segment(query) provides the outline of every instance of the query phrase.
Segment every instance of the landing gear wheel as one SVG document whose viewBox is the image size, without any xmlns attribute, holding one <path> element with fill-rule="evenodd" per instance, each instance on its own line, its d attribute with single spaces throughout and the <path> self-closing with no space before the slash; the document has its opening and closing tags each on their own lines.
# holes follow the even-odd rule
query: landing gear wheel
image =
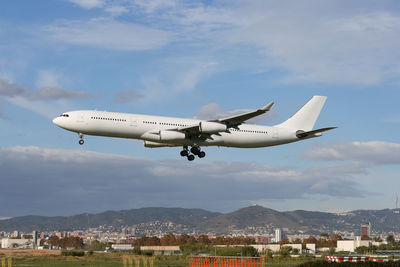
<svg viewBox="0 0 400 267">
<path fill-rule="evenodd" d="M 198 155 L 199 158 L 201 158 L 205 157 L 206 153 L 204 151 L 200 151 Z"/>
<path fill-rule="evenodd" d="M 195 156 L 191 154 L 187 156 L 187 157 L 189 161 L 193 161 L 195 158 Z"/>
<path fill-rule="evenodd" d="M 190 149 L 190 150 L 194 155 L 198 155 L 200 152 L 200 148 L 195 146 Z"/>
<path fill-rule="evenodd" d="M 181 156 L 183 157 L 188 156 L 188 151 L 186 150 L 182 150 L 180 153 Z"/>
<path fill-rule="evenodd" d="M 80 141 L 79 139 L 79 144 L 82 145 L 84 144 L 84 140 L 82 138 Z"/>
</svg>

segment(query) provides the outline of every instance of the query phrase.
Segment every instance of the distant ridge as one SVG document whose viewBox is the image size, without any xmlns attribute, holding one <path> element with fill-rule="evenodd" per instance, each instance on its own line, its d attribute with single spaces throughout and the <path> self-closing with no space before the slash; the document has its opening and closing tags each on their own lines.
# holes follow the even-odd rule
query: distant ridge
<svg viewBox="0 0 400 267">
<path fill-rule="evenodd" d="M 46 231 L 69 231 L 79 229 L 83 230 L 92 227 L 97 227 L 103 225 L 108 225 L 116 227 L 129 226 L 157 221 L 162 222 L 170 222 L 181 225 L 192 232 L 212 232 L 218 234 L 228 234 L 240 230 L 261 227 L 272 229 L 277 227 L 284 228 L 297 232 L 315 234 L 338 230 L 358 233 L 361 224 L 371 222 L 373 231 L 386 232 L 400 232 L 400 214 L 396 213 L 392 209 L 374 210 L 357 210 L 339 214 L 301 210 L 282 212 L 260 206 L 255 205 L 225 214 L 198 209 L 170 208 L 159 208 L 155 207 L 116 211 L 108 211 L 96 214 L 82 214 L 71 216 L 64 216 L 49 217 L 32 215 L 12 218 L 0 221 L 0 231 L 8 231 L 19 230 L 28 232 L 33 230 Z"/>
<path fill-rule="evenodd" d="M 220 213 L 208 211 L 201 209 L 168 208 L 151 207 L 145 208 L 115 211 L 108 211 L 96 214 L 90 214 L 86 213 L 72 216 L 59 216 L 53 217 L 29 215 L 11 218 L 6 220 L 0 221 L 0 231 L 12 231 L 17 229 L 23 231 L 30 231 L 34 230 L 45 231 L 69 231 L 79 229 L 86 229 L 92 227 L 97 227 L 101 225 L 108 225 L 116 227 L 136 224 L 154 221 L 159 221 L 163 222 L 167 221 L 188 226 L 193 228 L 199 223 L 221 214 Z"/>
</svg>

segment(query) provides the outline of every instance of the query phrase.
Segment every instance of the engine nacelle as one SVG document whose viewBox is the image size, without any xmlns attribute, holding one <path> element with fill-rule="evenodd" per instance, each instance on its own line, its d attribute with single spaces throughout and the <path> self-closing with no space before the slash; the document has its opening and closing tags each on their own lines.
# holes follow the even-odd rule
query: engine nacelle
<svg viewBox="0 0 400 267">
<path fill-rule="evenodd" d="M 185 140 L 186 138 L 186 137 L 185 133 L 174 131 L 160 131 L 159 136 L 160 134 L 160 141 L 176 141 Z"/>
<path fill-rule="evenodd" d="M 144 146 L 148 148 L 152 148 L 167 147 L 172 147 L 176 145 L 165 143 L 161 143 L 150 141 L 146 141 L 146 139 L 144 142 Z"/>
<path fill-rule="evenodd" d="M 227 126 L 225 124 L 214 122 L 200 122 L 199 125 L 199 129 L 201 133 L 207 133 L 211 134 L 220 132 L 224 132 L 227 130 Z"/>
</svg>

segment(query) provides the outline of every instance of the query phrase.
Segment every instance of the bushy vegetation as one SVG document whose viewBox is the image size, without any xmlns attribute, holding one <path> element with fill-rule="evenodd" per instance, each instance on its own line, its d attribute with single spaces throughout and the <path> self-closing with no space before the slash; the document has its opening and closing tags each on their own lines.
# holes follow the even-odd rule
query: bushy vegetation
<svg viewBox="0 0 400 267">
<path fill-rule="evenodd" d="M 72 250 L 68 251 L 68 250 L 66 251 L 61 251 L 61 256 L 77 256 L 81 257 L 85 255 L 85 252 L 83 251 L 78 251 Z"/>
</svg>

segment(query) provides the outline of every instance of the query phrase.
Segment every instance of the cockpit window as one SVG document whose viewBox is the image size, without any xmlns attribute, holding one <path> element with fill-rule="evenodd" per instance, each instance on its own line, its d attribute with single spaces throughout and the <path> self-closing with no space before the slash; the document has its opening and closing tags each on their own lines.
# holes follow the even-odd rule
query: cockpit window
<svg viewBox="0 0 400 267">
<path fill-rule="evenodd" d="M 60 115 L 60 117 L 69 117 L 69 115 L 67 114 L 64 114 Z"/>
</svg>

